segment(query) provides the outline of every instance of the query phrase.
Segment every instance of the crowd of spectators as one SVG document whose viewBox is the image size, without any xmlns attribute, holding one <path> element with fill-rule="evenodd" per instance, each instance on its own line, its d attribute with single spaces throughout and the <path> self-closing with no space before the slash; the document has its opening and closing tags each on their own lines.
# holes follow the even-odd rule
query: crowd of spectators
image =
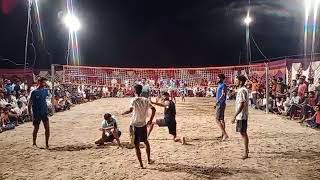
<svg viewBox="0 0 320 180">
<path fill-rule="evenodd" d="M 296 79 L 293 79 L 290 85 L 286 84 L 281 77 L 277 78 L 273 78 L 269 88 L 269 95 L 267 100 L 265 85 L 261 84 L 258 79 L 253 78 L 247 85 L 250 92 L 251 107 L 258 109 L 265 110 L 268 103 L 268 108 L 269 112 L 270 112 L 284 116 L 291 120 L 298 120 L 299 123 L 305 123 L 308 127 L 315 128 L 319 128 L 320 126 L 320 84 L 320 78 L 318 79 L 317 84 L 314 83 L 314 79 L 310 78 L 306 79 L 306 76 L 301 75 L 296 75 Z"/>
<path fill-rule="evenodd" d="M 253 78 L 247 84 L 250 94 L 250 103 L 253 108 L 262 110 L 266 110 L 266 105 L 268 101 L 268 108 L 270 112 L 281 115 L 293 120 L 298 119 L 300 123 L 304 123 L 313 128 L 318 128 L 320 123 L 320 78 L 314 85 L 314 79 L 310 78 L 306 80 L 306 77 L 297 75 L 290 85 L 285 84 L 282 78 L 273 78 L 269 88 L 269 95 L 267 100 L 265 83 L 260 83 L 261 79 Z M 134 92 L 132 86 L 119 85 L 111 87 L 105 86 L 77 85 L 65 84 L 60 84 L 56 83 L 53 94 L 50 90 L 47 100 L 49 116 L 55 112 L 59 112 L 69 110 L 72 106 L 107 97 L 134 97 Z M 37 88 L 37 83 L 28 84 L 18 79 L 12 80 L 4 80 L 0 85 L 0 132 L 14 128 L 25 122 L 31 121 L 28 111 L 28 102 L 31 92 Z M 160 86 L 156 86 L 150 83 L 146 80 L 139 82 L 143 87 L 144 93 L 148 93 L 152 97 L 157 97 L 163 92 L 170 92 L 174 91 L 176 96 L 191 97 L 215 97 L 216 88 L 213 86 L 198 86 L 190 87 L 182 83 L 179 85 L 173 83 Z M 227 99 L 235 99 L 236 88 L 232 85 L 228 85 Z M 48 89 L 53 89 L 49 86 L 51 82 L 48 82 Z"/>
</svg>

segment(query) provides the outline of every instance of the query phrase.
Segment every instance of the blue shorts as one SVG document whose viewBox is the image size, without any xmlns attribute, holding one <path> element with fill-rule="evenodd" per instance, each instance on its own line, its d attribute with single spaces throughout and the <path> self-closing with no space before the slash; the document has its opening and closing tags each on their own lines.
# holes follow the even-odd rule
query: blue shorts
<svg viewBox="0 0 320 180">
<path fill-rule="evenodd" d="M 33 121 L 33 125 L 35 126 L 39 126 L 41 122 L 42 120 L 42 122 L 46 122 L 49 121 L 48 114 L 33 114 L 33 119 L 34 117 Z"/>
</svg>

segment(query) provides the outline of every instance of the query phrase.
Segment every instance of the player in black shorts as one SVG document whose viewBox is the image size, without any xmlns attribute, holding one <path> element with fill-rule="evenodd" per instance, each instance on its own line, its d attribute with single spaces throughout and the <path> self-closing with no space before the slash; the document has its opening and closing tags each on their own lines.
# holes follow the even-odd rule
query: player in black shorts
<svg viewBox="0 0 320 180">
<path fill-rule="evenodd" d="M 176 142 L 180 142 L 183 144 L 185 144 L 185 139 L 183 136 L 180 140 L 180 138 L 177 138 L 176 127 L 176 117 L 175 119 L 176 114 L 176 110 L 175 103 L 171 100 L 170 99 L 170 94 L 166 92 L 164 92 L 163 95 L 164 102 L 162 103 L 153 102 L 151 101 L 152 104 L 164 107 L 164 118 L 162 119 L 158 119 L 154 122 L 151 123 L 149 127 L 148 135 L 149 137 L 151 133 L 155 124 L 156 124 L 160 127 L 168 127 L 169 133 L 170 134 L 173 136 L 173 140 Z"/>
</svg>

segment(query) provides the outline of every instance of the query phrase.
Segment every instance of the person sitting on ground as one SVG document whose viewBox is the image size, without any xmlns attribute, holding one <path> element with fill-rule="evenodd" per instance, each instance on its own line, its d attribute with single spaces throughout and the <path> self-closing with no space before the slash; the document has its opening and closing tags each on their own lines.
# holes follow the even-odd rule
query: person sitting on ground
<svg viewBox="0 0 320 180">
<path fill-rule="evenodd" d="M 291 98 L 293 97 L 293 93 L 294 91 L 298 91 L 298 89 L 297 80 L 292 80 L 291 86 L 290 87 L 288 91 L 290 95 L 290 99 Z"/>
<path fill-rule="evenodd" d="M 303 105 L 302 108 L 302 117 L 301 121 L 298 122 L 300 123 L 304 122 L 307 117 L 309 113 L 313 114 L 315 113 L 314 108 L 314 106 L 316 106 L 318 102 L 317 98 L 314 91 L 311 91 L 308 96 L 308 98 L 307 96 L 302 104 Z"/>
<path fill-rule="evenodd" d="M 280 111 L 281 115 L 285 115 L 284 116 L 288 115 L 288 111 L 290 107 L 290 103 L 291 99 L 290 98 L 291 94 L 289 92 L 288 94 L 287 92 L 286 97 L 283 103 L 283 111 Z"/>
<path fill-rule="evenodd" d="M 5 86 L 5 90 L 6 94 L 12 94 L 10 93 L 14 90 L 12 84 L 10 80 L 5 80 L 6 84 Z"/>
<path fill-rule="evenodd" d="M 26 95 L 26 90 L 22 89 L 19 94 L 18 102 L 19 101 L 23 103 L 21 104 L 25 107 L 27 107 L 28 103 Z"/>
<path fill-rule="evenodd" d="M 158 119 L 154 122 L 150 123 L 149 127 L 148 136 L 149 137 L 152 131 L 155 124 L 156 124 L 160 127 L 168 127 L 169 131 L 169 135 L 170 133 L 173 137 L 173 140 L 176 142 L 180 142 L 183 144 L 185 144 L 185 140 L 183 136 L 180 140 L 180 138 L 177 138 L 176 127 L 176 117 L 175 119 L 176 113 L 176 109 L 175 104 L 172 99 L 171 101 L 170 99 L 170 95 L 168 92 L 164 92 L 166 93 L 163 93 L 164 102 L 163 103 L 159 103 L 151 101 L 151 105 L 152 104 L 159 106 L 164 107 L 164 119 Z"/>
<path fill-rule="evenodd" d="M 284 104 L 283 106 L 284 102 L 284 98 L 277 97 L 276 100 L 276 109 L 273 111 L 277 113 L 277 114 L 281 114 L 282 111 L 284 111 Z"/>
<path fill-rule="evenodd" d="M 320 104 L 317 104 L 315 107 L 315 111 L 314 115 L 310 118 L 306 120 L 307 126 L 313 128 L 319 128 L 320 126 Z"/>
<path fill-rule="evenodd" d="M 308 80 L 308 90 L 309 92 L 317 90 L 316 89 L 316 85 L 314 83 L 314 78 L 313 77 L 309 77 Z"/>
<path fill-rule="evenodd" d="M 23 103 L 20 101 L 17 102 L 17 107 L 16 107 L 12 109 L 13 113 L 17 115 L 18 121 L 18 122 L 22 122 L 23 123 L 27 120 L 28 114 L 28 112 L 26 106 L 23 106 Z"/>
<path fill-rule="evenodd" d="M 20 121 L 19 120 L 17 113 L 14 111 L 14 107 L 10 104 L 7 104 L 6 107 L 7 108 L 9 109 L 9 120 L 10 122 L 15 124 L 15 126 L 19 126 L 19 123 L 24 123 Z"/>
<path fill-rule="evenodd" d="M 298 96 L 298 92 L 294 91 L 296 92 L 293 92 L 293 97 L 291 99 L 289 105 L 290 103 L 290 106 L 288 110 L 288 114 L 290 117 L 291 120 L 293 116 L 295 112 L 295 111 L 302 108 L 301 101 L 302 103 L 300 96 Z"/>
<path fill-rule="evenodd" d="M 61 106 L 61 102 L 59 97 L 57 96 L 55 96 L 53 100 L 53 104 L 52 104 L 54 108 L 55 112 L 60 112 L 64 110 L 64 108 L 62 104 Z"/>
<path fill-rule="evenodd" d="M 98 145 L 102 145 L 106 142 L 113 142 L 115 139 L 120 147 L 122 147 L 120 140 L 121 132 L 119 128 L 116 120 L 111 114 L 107 113 L 104 115 L 104 119 L 102 121 L 101 126 L 99 129 L 102 133 L 101 138 L 100 138 L 94 142 Z"/>
<path fill-rule="evenodd" d="M 0 107 L 4 108 L 9 102 L 8 101 L 5 97 L 4 93 L 2 92 L 0 92 Z"/>
<path fill-rule="evenodd" d="M 285 83 L 284 84 L 283 79 L 282 77 L 278 77 L 277 79 L 276 92 L 276 97 L 281 97 L 279 98 L 284 97 L 285 97 L 285 95 L 287 87 Z"/>
<path fill-rule="evenodd" d="M 116 97 L 121 98 L 123 98 L 124 94 L 122 89 L 121 87 L 117 93 Z"/>
<path fill-rule="evenodd" d="M 16 91 L 14 91 L 10 94 L 9 98 L 9 102 L 12 106 L 13 107 L 17 107 L 17 100 L 18 102 L 16 95 Z"/>
<path fill-rule="evenodd" d="M 317 97 L 319 103 L 320 101 L 320 77 L 318 80 L 318 83 L 315 87 L 315 93 Z"/>
<path fill-rule="evenodd" d="M 6 107 L 4 109 L 3 107 L 3 112 L 1 114 L 0 119 L 1 127 L 1 131 L 3 131 L 13 129 L 15 128 L 15 124 L 11 122 L 10 121 L 9 116 L 10 112 L 10 108 Z"/>
<path fill-rule="evenodd" d="M 273 107 L 274 103 L 271 93 L 270 94 L 268 100 L 268 104 L 269 112 L 273 112 Z M 265 110 L 266 109 L 267 101 L 266 95 L 264 95 L 264 98 L 262 100 L 262 107 L 261 105 L 262 110 Z"/>
</svg>

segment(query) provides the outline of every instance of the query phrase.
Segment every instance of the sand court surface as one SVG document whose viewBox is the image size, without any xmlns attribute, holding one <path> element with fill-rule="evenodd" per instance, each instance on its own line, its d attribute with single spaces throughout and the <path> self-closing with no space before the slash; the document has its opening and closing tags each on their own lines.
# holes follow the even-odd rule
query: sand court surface
<svg viewBox="0 0 320 180">
<path fill-rule="evenodd" d="M 183 135 L 187 140 L 188 145 L 183 145 L 173 142 L 167 128 L 161 128 L 155 127 L 150 137 L 151 151 L 151 156 L 155 163 L 151 165 L 147 165 L 145 149 L 142 144 L 142 156 L 146 169 L 140 169 L 135 154 L 135 150 L 128 148 L 129 140 L 129 134 L 128 129 L 131 116 L 120 116 L 129 106 L 130 98 L 107 98 L 75 106 L 69 111 L 58 113 L 50 118 L 51 134 L 49 150 L 44 149 L 44 130 L 42 124 L 38 135 L 38 148 L 32 148 L 32 123 L 26 123 L 12 130 L 0 134 L 0 179 L 38 179 L 42 180 L 57 179 L 153 179 L 266 179 L 320 179 L 320 132 L 303 126 L 294 121 L 287 120 L 275 115 L 266 115 L 263 111 L 250 110 L 248 132 L 250 140 L 250 158 L 245 160 L 240 159 L 243 152 L 243 145 L 240 135 L 235 132 L 235 125 L 230 123 L 234 110 L 234 102 L 229 102 L 226 111 L 226 125 L 230 140 L 221 143 L 217 138 L 221 133 L 214 121 L 215 113 L 213 106 L 213 98 L 186 98 L 186 102 L 177 101 L 177 128 L 178 136 Z M 115 143 L 99 147 L 92 143 L 102 134 L 98 129 L 105 112 L 111 113 L 117 117 L 122 133 L 121 142 L 125 147 L 121 150 Z M 156 118 L 163 118 L 163 109 L 157 106 Z"/>
</svg>

